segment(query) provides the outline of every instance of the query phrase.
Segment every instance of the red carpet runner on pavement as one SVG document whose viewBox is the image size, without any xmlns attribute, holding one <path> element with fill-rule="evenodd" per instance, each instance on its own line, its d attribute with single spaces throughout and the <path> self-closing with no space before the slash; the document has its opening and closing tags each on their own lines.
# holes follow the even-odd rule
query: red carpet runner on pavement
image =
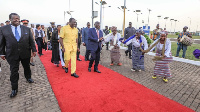
<svg viewBox="0 0 200 112">
<path fill-rule="evenodd" d="M 88 69 L 88 62 L 84 61 L 78 62 L 77 60 L 77 74 L 81 77 L 77 78 L 72 77 L 70 73 L 70 68 L 69 73 L 65 73 L 64 69 L 60 67 L 56 67 L 51 61 L 51 51 L 43 51 L 44 55 L 40 57 L 41 60 L 46 70 L 48 78 L 57 99 L 62 112 L 192 112 L 194 111 L 182 105 L 159 94 L 127 78 L 120 74 L 100 65 L 99 66 L 99 70 L 103 73 L 99 74 L 94 72 L 92 67 L 92 72 L 88 72 L 87 67 Z M 83 57 L 80 58 L 83 60 Z"/>
</svg>

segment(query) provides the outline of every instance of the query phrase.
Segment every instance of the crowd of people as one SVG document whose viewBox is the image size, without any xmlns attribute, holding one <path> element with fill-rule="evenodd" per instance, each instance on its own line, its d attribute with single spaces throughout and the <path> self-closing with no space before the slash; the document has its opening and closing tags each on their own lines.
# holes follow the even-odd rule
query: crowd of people
<svg viewBox="0 0 200 112">
<path fill-rule="evenodd" d="M 107 25 L 103 31 L 100 28 L 100 22 L 96 21 L 94 25 L 94 28 L 90 28 L 90 24 L 88 21 L 86 28 L 80 29 L 77 26 L 77 22 L 74 18 L 70 18 L 68 23 L 64 26 L 59 25 L 55 26 L 55 22 L 50 22 L 51 26 L 46 29 L 44 25 L 36 24 L 36 29 L 32 23 L 30 28 L 28 28 L 29 20 L 24 19 L 20 21 L 20 16 L 14 12 L 9 15 L 9 21 L 6 21 L 6 25 L 1 24 L 0 31 L 0 55 L 3 60 L 7 60 L 10 66 L 11 74 L 10 79 L 12 87 L 11 98 L 16 96 L 18 91 L 19 69 L 20 60 L 24 69 L 24 73 L 25 77 L 29 83 L 35 83 L 31 77 L 31 72 L 30 65 L 34 66 L 33 56 L 34 58 L 37 52 L 39 56 L 45 56 L 42 51 L 45 50 L 52 50 L 52 56 L 51 61 L 55 66 L 59 67 L 60 62 L 62 67 L 67 74 L 69 70 L 69 64 L 71 61 L 71 76 L 77 78 L 80 76 L 76 72 L 76 61 L 82 61 L 79 56 L 80 52 L 81 44 L 86 47 L 85 56 L 85 61 L 89 61 L 88 68 L 88 72 L 92 72 L 92 68 L 94 63 L 94 72 L 101 73 L 98 67 L 100 59 L 100 54 L 102 51 L 102 46 L 106 45 L 106 50 L 110 50 L 110 60 L 111 58 L 110 66 L 116 65 L 121 66 L 120 57 L 121 57 L 120 48 L 121 44 L 125 44 L 129 48 L 125 52 L 126 56 L 132 59 L 132 71 L 136 72 L 145 71 L 144 60 L 145 56 L 144 54 L 150 51 L 155 51 L 156 54 L 153 60 L 155 63 L 153 79 L 157 79 L 157 76 L 162 76 L 164 82 L 168 82 L 168 78 L 172 76 L 171 75 L 169 66 L 169 62 L 172 62 L 171 45 L 170 39 L 167 38 L 168 33 L 167 33 L 166 29 L 161 29 L 158 24 L 153 32 L 153 38 L 154 42 L 149 46 L 146 38 L 144 35 L 144 31 L 140 28 L 136 30 L 129 21 L 129 26 L 125 29 L 123 38 L 118 31 L 116 26 L 113 26 L 108 29 Z M 183 57 L 184 59 L 187 48 L 188 47 L 180 42 L 180 40 L 184 34 L 189 37 L 192 37 L 188 31 L 187 33 L 187 27 L 183 27 L 183 32 L 179 34 L 178 39 L 178 44 L 177 52 L 176 56 L 179 56 L 180 49 L 183 49 Z M 19 25 L 21 21 L 23 25 Z M 35 45 L 37 43 L 37 50 Z"/>
</svg>

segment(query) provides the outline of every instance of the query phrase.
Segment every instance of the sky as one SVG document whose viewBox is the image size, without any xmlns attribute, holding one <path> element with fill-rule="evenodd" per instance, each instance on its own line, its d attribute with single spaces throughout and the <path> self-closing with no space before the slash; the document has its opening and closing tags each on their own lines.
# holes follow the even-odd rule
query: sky
<svg viewBox="0 0 200 112">
<path fill-rule="evenodd" d="M 150 20 L 149 24 L 152 31 L 156 26 L 159 22 L 161 28 L 164 28 L 166 23 L 166 27 L 168 31 L 182 31 L 183 26 L 188 26 L 190 29 L 190 31 L 196 31 L 196 30 L 200 31 L 200 0 L 126 0 L 126 8 L 127 6 L 126 15 L 126 21 L 125 25 L 128 26 L 128 22 L 132 22 L 134 27 L 144 26 L 142 25 L 148 24 L 148 15 Z M 91 15 L 92 17 L 92 0 L 70 0 L 70 6 L 69 4 L 69 0 L 0 0 L 0 23 L 5 22 L 8 18 L 9 14 L 14 12 L 19 14 L 21 19 L 28 19 L 31 23 L 38 24 L 43 24 L 46 26 L 50 26 L 49 22 L 56 22 L 56 25 L 60 24 L 63 25 L 68 21 L 71 16 L 67 14 L 64 19 L 64 11 L 68 11 L 70 10 L 75 12 L 72 12 L 72 17 L 76 19 L 78 23 L 78 27 L 86 27 L 86 22 L 92 22 Z M 105 25 L 110 26 L 116 26 L 120 29 L 122 29 L 123 19 L 123 11 L 117 8 L 124 5 L 124 0 L 104 0 L 108 3 L 105 6 L 103 13 L 103 29 Z M 99 16 L 93 20 L 95 21 L 100 21 L 100 6 L 97 4 L 95 2 L 100 2 L 100 0 L 94 0 L 94 7 L 94 11 L 98 11 Z M 138 15 L 138 23 L 137 20 L 137 15 L 132 11 L 141 10 L 142 14 Z M 170 19 L 174 19 L 178 20 L 175 27 L 175 21 L 170 22 Z M 170 17 L 167 21 L 163 17 Z M 150 16 L 148 9 L 151 9 Z M 156 16 L 161 15 L 160 19 Z M 141 23 L 143 19 L 144 23 Z M 189 24 L 191 19 L 191 25 Z"/>
</svg>

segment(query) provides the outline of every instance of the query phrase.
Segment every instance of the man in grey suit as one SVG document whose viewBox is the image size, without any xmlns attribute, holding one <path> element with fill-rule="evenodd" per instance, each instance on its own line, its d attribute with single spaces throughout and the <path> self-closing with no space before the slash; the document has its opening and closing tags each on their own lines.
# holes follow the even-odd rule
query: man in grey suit
<svg viewBox="0 0 200 112">
<path fill-rule="evenodd" d="M 88 47 L 88 33 L 90 28 L 90 24 L 88 21 L 87 26 L 87 27 L 82 30 L 82 41 L 84 46 L 86 46 L 85 60 L 85 61 L 89 61 L 90 50 L 89 52 Z"/>
<path fill-rule="evenodd" d="M 129 22 L 129 27 L 126 28 L 124 32 L 124 38 L 127 39 L 132 36 L 135 35 L 136 31 L 137 30 L 133 27 L 132 26 L 132 22 Z M 129 45 L 128 46 L 128 50 L 125 51 L 126 56 L 128 56 L 128 52 L 129 54 L 129 59 L 132 59 L 131 50 L 132 52 L 132 44 L 131 44 Z"/>
<path fill-rule="evenodd" d="M 33 83 L 34 82 L 31 78 L 31 71 L 29 63 L 30 63 L 31 51 L 32 49 L 33 55 L 34 56 L 35 56 L 37 51 L 35 47 L 35 45 L 31 31 L 28 27 L 21 25 L 20 24 L 20 17 L 19 15 L 15 13 L 11 13 L 9 16 L 9 18 L 11 22 L 11 24 L 5 26 L 0 29 L 0 55 L 3 60 L 5 60 L 6 59 L 10 66 L 11 75 L 10 78 L 11 83 L 12 87 L 12 91 L 10 96 L 11 98 L 16 96 L 18 91 L 18 87 L 19 73 L 18 74 L 19 66 L 19 65 L 20 60 L 24 69 L 24 75 L 26 79 L 29 83 Z"/>
</svg>

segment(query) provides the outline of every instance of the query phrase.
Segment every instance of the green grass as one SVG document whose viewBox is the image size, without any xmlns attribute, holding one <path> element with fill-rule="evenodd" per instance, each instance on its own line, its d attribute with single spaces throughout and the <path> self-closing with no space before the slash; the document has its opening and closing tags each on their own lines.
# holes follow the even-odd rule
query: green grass
<svg viewBox="0 0 200 112">
<path fill-rule="evenodd" d="M 186 55 L 186 57 L 184 58 L 196 61 L 200 61 L 200 59 L 196 59 L 193 54 L 193 51 L 196 49 L 200 49 L 200 44 L 192 44 L 192 46 L 188 46 L 187 48 Z M 176 42 L 172 42 L 171 48 L 172 54 L 174 57 L 176 55 L 177 47 L 177 43 Z M 183 57 L 182 56 L 183 51 L 181 50 L 179 54 L 179 57 Z"/>
<path fill-rule="evenodd" d="M 178 35 L 168 35 L 168 38 L 178 38 Z M 200 36 L 192 36 L 193 39 L 200 39 Z"/>
</svg>

